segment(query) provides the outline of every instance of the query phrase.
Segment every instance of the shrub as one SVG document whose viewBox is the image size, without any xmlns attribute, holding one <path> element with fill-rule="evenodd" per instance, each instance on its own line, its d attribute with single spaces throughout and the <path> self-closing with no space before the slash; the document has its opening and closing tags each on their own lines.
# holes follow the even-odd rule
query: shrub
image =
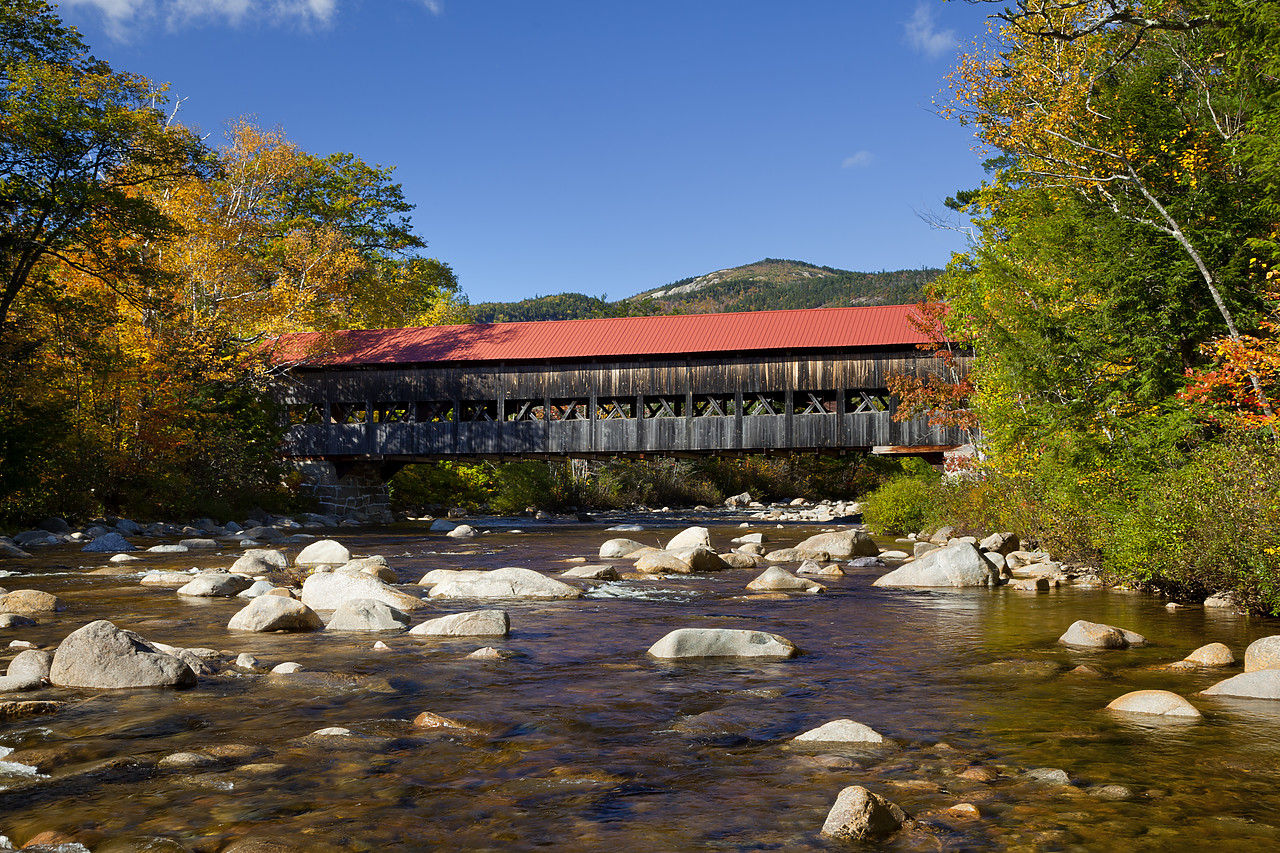
<svg viewBox="0 0 1280 853">
<path fill-rule="evenodd" d="M 906 533 L 918 531 L 935 519 L 940 481 L 936 476 L 921 474 L 908 474 L 891 479 L 867 496 L 863 502 L 863 518 L 874 532 L 881 535 Z"/>
</svg>

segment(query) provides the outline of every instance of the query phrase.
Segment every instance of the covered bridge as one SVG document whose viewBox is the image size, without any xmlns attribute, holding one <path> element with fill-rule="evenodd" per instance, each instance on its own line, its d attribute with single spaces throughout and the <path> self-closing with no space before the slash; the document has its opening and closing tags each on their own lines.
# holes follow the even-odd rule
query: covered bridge
<svg viewBox="0 0 1280 853">
<path fill-rule="evenodd" d="M 923 419 L 894 421 L 896 402 L 886 388 L 891 373 L 922 375 L 943 371 L 933 352 L 917 348 L 928 340 L 910 321 L 915 306 L 863 307 L 488 324 L 287 335 L 274 342 L 274 359 L 289 367 L 277 389 L 291 422 L 281 453 L 297 460 L 328 460 L 339 475 L 357 468 L 381 480 L 411 461 L 472 458 L 505 459 L 871 451 L 937 455 L 966 441 L 959 430 L 931 426 Z"/>
</svg>

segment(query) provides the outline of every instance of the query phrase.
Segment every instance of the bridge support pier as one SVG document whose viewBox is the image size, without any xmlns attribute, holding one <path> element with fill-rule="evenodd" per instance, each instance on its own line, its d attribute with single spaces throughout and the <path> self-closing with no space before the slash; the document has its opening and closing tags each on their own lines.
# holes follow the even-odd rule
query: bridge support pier
<svg viewBox="0 0 1280 853">
<path fill-rule="evenodd" d="M 389 524 L 393 519 L 384 463 L 374 461 L 345 462 L 340 465 L 328 460 L 306 460 L 293 460 L 292 465 L 302 476 L 300 490 L 316 499 L 319 513 L 341 517 L 353 516 L 359 520 Z"/>
</svg>

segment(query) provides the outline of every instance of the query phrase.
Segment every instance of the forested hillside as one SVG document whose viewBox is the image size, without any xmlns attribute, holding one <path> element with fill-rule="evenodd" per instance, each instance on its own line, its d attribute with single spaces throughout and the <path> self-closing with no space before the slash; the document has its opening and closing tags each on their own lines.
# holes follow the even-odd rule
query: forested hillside
<svg viewBox="0 0 1280 853">
<path fill-rule="evenodd" d="M 928 269 L 868 273 L 849 271 L 788 260 L 768 259 L 755 263 L 684 279 L 627 298 L 609 302 L 601 298 L 572 293 L 538 297 L 510 303 L 481 303 L 471 306 L 475 322 L 503 322 L 521 320 L 550 320 L 677 313 L 704 313 L 914 303 L 923 299 L 926 286 L 940 275 L 942 270 Z"/>
</svg>

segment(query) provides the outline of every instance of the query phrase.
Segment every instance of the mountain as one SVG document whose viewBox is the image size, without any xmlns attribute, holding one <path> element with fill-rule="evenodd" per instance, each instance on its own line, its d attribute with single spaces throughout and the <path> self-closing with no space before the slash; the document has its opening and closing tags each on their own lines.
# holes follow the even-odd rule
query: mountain
<svg viewBox="0 0 1280 853">
<path fill-rule="evenodd" d="M 758 262 L 684 279 L 615 302 L 574 293 L 541 296 L 516 302 L 487 302 L 471 306 L 475 322 L 498 322 L 685 313 L 703 313 L 910 303 L 921 301 L 925 286 L 942 273 L 939 269 L 926 269 L 871 273 L 848 271 L 791 260 L 765 259 Z"/>
</svg>

